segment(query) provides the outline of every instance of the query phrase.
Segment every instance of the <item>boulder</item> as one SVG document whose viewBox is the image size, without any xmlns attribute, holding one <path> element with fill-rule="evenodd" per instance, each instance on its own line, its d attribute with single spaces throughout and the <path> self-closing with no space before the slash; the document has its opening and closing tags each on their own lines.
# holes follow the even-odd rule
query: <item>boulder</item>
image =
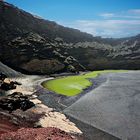
<svg viewBox="0 0 140 140">
<path fill-rule="evenodd" d="M 8 91 L 9 90 L 16 89 L 16 86 L 14 82 L 7 83 L 3 82 L 0 84 L 0 89 L 3 90 Z"/>
<path fill-rule="evenodd" d="M 30 108 L 34 106 L 34 103 L 30 101 L 28 97 L 19 92 L 14 92 L 14 93 L 5 97 L 1 97 L 0 100 L 0 107 L 1 109 L 10 111 L 10 112 L 15 110 L 20 109 L 24 111 L 25 111 Z"/>
<path fill-rule="evenodd" d="M 70 65 L 67 66 L 67 71 L 70 72 L 74 73 L 78 73 L 79 71 L 76 70 L 74 66 Z"/>
<path fill-rule="evenodd" d="M 65 60 L 64 62 L 66 66 L 68 66 L 67 70 L 69 71 L 71 68 L 72 72 L 75 71 L 75 72 L 84 71 L 86 70 L 84 66 L 79 63 L 77 59 L 76 59 L 72 56 L 68 56 Z"/>
<path fill-rule="evenodd" d="M 10 82 L 13 83 L 15 85 L 22 85 L 22 83 L 15 81 Z"/>
</svg>

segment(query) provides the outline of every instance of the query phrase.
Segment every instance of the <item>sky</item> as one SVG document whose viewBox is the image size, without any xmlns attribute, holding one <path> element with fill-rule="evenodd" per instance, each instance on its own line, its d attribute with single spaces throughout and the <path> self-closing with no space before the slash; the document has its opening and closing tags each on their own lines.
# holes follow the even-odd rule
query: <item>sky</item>
<svg viewBox="0 0 140 140">
<path fill-rule="evenodd" d="M 8 2 L 24 10 L 33 14 L 41 17 L 48 20 L 54 21 L 58 23 L 67 27 L 70 27 L 78 29 L 85 32 L 90 33 L 94 36 L 110 37 L 117 38 L 132 36 L 139 34 L 140 34 L 140 0 L 5 0 Z"/>
</svg>

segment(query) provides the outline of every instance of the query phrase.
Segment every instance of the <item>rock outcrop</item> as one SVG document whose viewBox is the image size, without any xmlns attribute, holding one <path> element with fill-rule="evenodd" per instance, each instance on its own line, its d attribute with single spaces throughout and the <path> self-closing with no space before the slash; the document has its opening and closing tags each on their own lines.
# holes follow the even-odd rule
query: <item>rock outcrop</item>
<svg viewBox="0 0 140 140">
<path fill-rule="evenodd" d="M 29 98 L 21 93 L 16 92 L 12 94 L 4 97 L 0 97 L 0 108 L 4 110 L 8 110 L 10 112 L 15 110 L 20 109 L 24 111 L 34 106 L 34 103 L 29 100 Z"/>
<path fill-rule="evenodd" d="M 7 82 L 2 82 L 0 85 L 0 90 L 8 91 L 9 90 L 16 89 L 16 86 L 14 82 L 6 83 Z"/>
<path fill-rule="evenodd" d="M 62 72 L 66 72 L 69 65 L 72 65 L 74 67 L 75 71 L 71 71 L 73 72 L 77 71 L 84 70 L 84 67 L 74 58 L 67 55 L 69 54 L 66 55 L 58 49 L 58 45 L 60 48 L 59 44 L 53 40 L 47 39 L 49 38 L 46 39 L 42 37 L 39 34 L 31 32 L 29 33 L 23 34 L 23 35 L 13 39 L 14 40 L 9 41 L 7 45 L 5 47 L 5 52 L 4 49 L 2 54 L 0 54 L 0 56 L 2 61 L 6 63 L 20 71 L 29 73 L 40 74 L 49 74 Z"/>
</svg>

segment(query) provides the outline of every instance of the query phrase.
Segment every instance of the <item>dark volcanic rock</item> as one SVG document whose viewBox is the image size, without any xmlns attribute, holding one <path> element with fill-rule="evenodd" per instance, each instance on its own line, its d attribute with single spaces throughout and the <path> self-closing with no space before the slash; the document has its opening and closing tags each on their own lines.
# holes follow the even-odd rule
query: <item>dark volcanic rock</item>
<svg viewBox="0 0 140 140">
<path fill-rule="evenodd" d="M 15 81 L 10 82 L 13 83 L 15 85 L 22 85 L 22 83 Z"/>
<path fill-rule="evenodd" d="M 18 92 L 14 92 L 14 93 L 5 97 L 1 97 L 0 100 L 0 108 L 4 109 L 2 110 L 7 110 L 11 112 L 12 111 L 18 109 L 20 109 L 24 111 L 34 106 L 34 103 L 30 101 L 28 97 L 23 95 L 23 94 Z"/>
<path fill-rule="evenodd" d="M 93 70 L 110 69 L 140 69 L 140 36 L 135 36 L 135 37 L 124 40 L 119 44 L 115 46 L 112 46 L 108 44 L 100 44 L 96 42 L 88 42 L 82 43 L 80 42 L 73 45 L 69 48 L 67 48 L 67 50 L 71 56 L 72 55 L 79 62 L 89 70 Z"/>
<path fill-rule="evenodd" d="M 13 82 L 8 83 L 2 82 L 0 85 L 0 89 L 3 90 L 8 91 L 9 90 L 16 89 L 15 83 Z"/>
<path fill-rule="evenodd" d="M 4 73 L 0 73 L 0 80 L 4 81 L 6 77 L 7 79 L 7 77 Z"/>
<path fill-rule="evenodd" d="M 20 71 L 32 73 L 37 74 L 49 74 L 59 72 L 65 72 L 67 71 L 66 67 L 69 65 L 72 65 L 75 69 L 76 71 L 83 70 L 83 66 L 74 58 L 71 59 L 71 61 L 67 61 L 67 65 L 65 62 L 68 56 L 65 56 L 65 54 L 60 53 L 58 48 L 58 42 L 57 44 L 54 40 L 46 39 L 42 37 L 39 34 L 31 32 L 29 33 L 23 34 L 23 35 L 13 39 L 14 40 L 9 41 L 5 47 L 5 52 L 4 49 L 2 54 L 0 54 L 0 56 L 2 61 L 9 65 L 14 67 L 18 70 Z"/>
</svg>

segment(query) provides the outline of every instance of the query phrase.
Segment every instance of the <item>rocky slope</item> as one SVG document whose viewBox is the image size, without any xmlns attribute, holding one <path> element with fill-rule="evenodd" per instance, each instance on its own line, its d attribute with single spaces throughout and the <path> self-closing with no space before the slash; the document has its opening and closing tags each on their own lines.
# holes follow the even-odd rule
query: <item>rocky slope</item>
<svg viewBox="0 0 140 140">
<path fill-rule="evenodd" d="M 0 59 L 3 63 L 8 65 L 17 70 L 25 73 L 36 74 L 48 74 L 64 72 L 76 72 L 85 70 L 85 67 L 87 70 L 108 69 L 140 69 L 139 65 L 140 63 L 139 57 L 140 55 L 140 35 L 133 37 L 128 38 L 116 39 L 109 38 L 103 39 L 99 37 L 94 37 L 86 33 L 81 32 L 77 30 L 64 27 L 53 22 L 39 18 L 24 11 L 19 9 L 12 5 L 5 2 L 0 1 L 0 19 L 0 31 L 2 35 L 0 39 Z"/>
<path fill-rule="evenodd" d="M 2 35 L 0 39 L 0 60 L 6 64 L 7 64 L 14 68 L 23 72 L 43 74 L 47 74 L 59 72 L 71 71 L 75 72 L 84 69 L 79 63 L 77 60 L 70 56 L 65 52 L 64 52 L 60 54 L 58 47 L 62 46 L 58 44 L 59 40 L 55 37 L 60 36 L 62 35 L 65 39 L 67 32 L 72 32 L 72 34 L 77 33 L 81 35 L 77 35 L 77 37 L 81 38 L 83 34 L 84 38 L 86 38 L 86 34 L 88 37 L 89 35 L 73 29 L 65 28 L 61 26 L 56 24 L 56 23 L 41 19 L 39 19 L 30 14 L 11 5 L 5 2 L 0 1 L 0 13 L 0 31 Z M 77 38 L 73 36 L 73 38 L 75 38 L 76 39 Z M 68 38 L 68 40 L 72 40 L 70 39 Z"/>
<path fill-rule="evenodd" d="M 84 70 L 84 68 L 76 59 L 71 56 L 67 55 L 69 54 L 65 52 L 61 52 L 60 54 L 60 50 L 59 47 L 62 47 L 54 40 L 46 39 L 35 33 L 29 32 L 31 33 L 22 34 L 24 35 L 15 38 L 12 40 L 8 40 L 10 41 L 6 44 L 2 45 L 1 49 L 0 57 L 1 61 L 9 65 L 14 68 L 23 72 L 33 73 L 38 74 L 49 74 L 59 72 L 63 72 L 67 71 L 72 72 L 77 72 L 80 70 Z M 4 46 L 4 50 L 3 48 Z"/>
<path fill-rule="evenodd" d="M 18 77 L 22 75 L 22 74 L 14 70 L 0 62 L 0 72 L 4 73 L 9 77 Z"/>
</svg>

